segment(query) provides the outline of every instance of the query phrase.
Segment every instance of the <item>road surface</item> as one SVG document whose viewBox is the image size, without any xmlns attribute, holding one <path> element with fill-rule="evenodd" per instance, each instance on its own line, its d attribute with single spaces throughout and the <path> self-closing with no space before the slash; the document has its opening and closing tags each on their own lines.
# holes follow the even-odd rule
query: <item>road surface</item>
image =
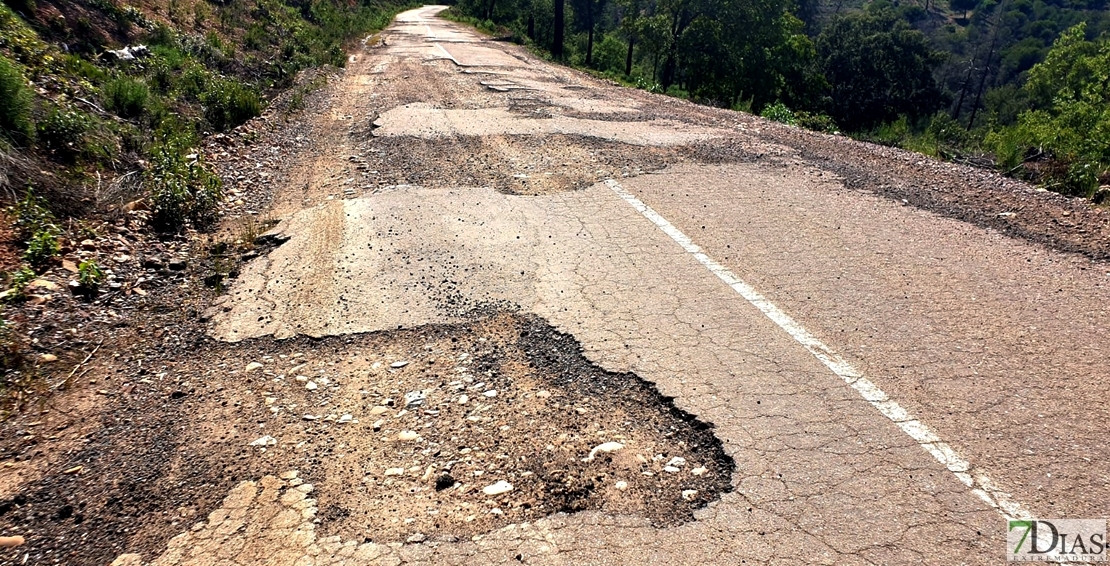
<svg viewBox="0 0 1110 566">
<path fill-rule="evenodd" d="M 996 564 L 1004 561 L 1007 518 L 1105 518 L 1110 495 L 1108 424 L 1110 270 L 1105 265 L 847 186 L 843 176 L 762 132 L 779 127 L 746 115 L 707 108 L 612 85 L 538 59 L 524 50 L 435 17 L 441 8 L 427 7 L 403 13 L 375 44 L 355 52 L 326 106 L 310 109 L 313 137 L 286 177 L 275 181 L 269 208 L 281 245 L 248 264 L 210 313 L 210 335 L 229 345 L 278 343 L 299 336 L 338 340 L 425 328 L 457 328 L 501 311 L 538 318 L 578 342 L 587 361 L 608 372 L 638 376 L 710 429 L 733 464 L 727 490 L 673 525 L 601 507 L 518 522 L 493 520 L 488 531 L 436 537 L 395 527 L 384 537 L 317 510 L 359 507 L 340 483 L 361 481 L 316 461 L 269 459 L 275 472 L 238 485 L 219 508 L 153 554 L 122 556 L 118 563 L 267 564 L 454 563 L 607 564 Z M 280 441 L 301 419 L 264 430 Z M 371 506 L 358 511 L 371 518 L 391 511 Z"/>
</svg>

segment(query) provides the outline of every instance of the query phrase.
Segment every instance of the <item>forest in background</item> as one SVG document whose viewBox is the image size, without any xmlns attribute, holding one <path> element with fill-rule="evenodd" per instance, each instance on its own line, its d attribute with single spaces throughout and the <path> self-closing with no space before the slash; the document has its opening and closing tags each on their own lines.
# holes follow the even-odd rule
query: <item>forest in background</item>
<svg viewBox="0 0 1110 566">
<path fill-rule="evenodd" d="M 690 99 L 700 103 L 757 113 L 784 123 L 905 148 L 944 159 L 992 167 L 1060 193 L 1110 202 L 1110 85 L 1110 17 L 1106 0 L 813 0 L 460 0 L 446 16 L 528 45 L 546 56 L 632 86 Z"/>
</svg>

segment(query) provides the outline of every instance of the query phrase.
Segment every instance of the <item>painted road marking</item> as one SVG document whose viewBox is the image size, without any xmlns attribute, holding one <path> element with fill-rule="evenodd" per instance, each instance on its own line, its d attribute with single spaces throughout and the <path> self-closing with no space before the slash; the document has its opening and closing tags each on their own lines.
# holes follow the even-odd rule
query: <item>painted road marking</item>
<svg viewBox="0 0 1110 566">
<path fill-rule="evenodd" d="M 700 263 L 785 331 L 821 362 L 860 394 L 860 396 L 895 424 L 951 472 L 976 495 L 1008 519 L 1026 520 L 1033 517 L 1024 506 L 1012 500 L 1011 495 L 997 488 L 984 471 L 975 468 L 949 444 L 940 439 L 933 429 L 910 413 L 886 394 L 880 388 L 801 325 L 756 290 L 709 256 L 687 236 L 662 216 L 624 189 L 616 180 L 608 179 L 605 184 L 677 243 Z"/>
</svg>

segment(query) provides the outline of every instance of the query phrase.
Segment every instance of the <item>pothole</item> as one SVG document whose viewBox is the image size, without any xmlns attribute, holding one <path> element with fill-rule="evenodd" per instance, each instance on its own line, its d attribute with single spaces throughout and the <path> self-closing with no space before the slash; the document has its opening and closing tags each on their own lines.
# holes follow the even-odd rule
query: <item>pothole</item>
<svg viewBox="0 0 1110 566">
<path fill-rule="evenodd" d="M 237 440 L 270 466 L 298 469 L 316 487 L 321 531 L 351 539 L 390 542 L 422 537 L 451 541 L 561 512 L 592 510 L 642 517 L 661 527 L 692 521 L 695 511 L 729 490 L 734 465 L 707 424 L 678 409 L 653 386 L 632 374 L 606 372 L 586 361 L 577 342 L 535 316 L 501 313 L 472 323 L 314 340 L 301 338 L 280 342 L 260 340 L 240 344 L 228 364 L 263 363 L 252 370 L 255 391 L 262 406 L 257 433 L 248 428 Z"/>
</svg>

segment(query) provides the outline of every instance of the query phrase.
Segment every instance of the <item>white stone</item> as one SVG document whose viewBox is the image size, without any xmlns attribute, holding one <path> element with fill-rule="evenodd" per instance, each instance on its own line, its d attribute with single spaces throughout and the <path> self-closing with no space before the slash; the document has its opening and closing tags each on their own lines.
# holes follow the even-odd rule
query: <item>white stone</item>
<svg viewBox="0 0 1110 566">
<path fill-rule="evenodd" d="M 404 475 L 406 470 L 403 468 L 389 468 L 385 470 L 384 476 L 397 476 Z"/>
<path fill-rule="evenodd" d="M 692 499 L 697 496 L 698 492 L 699 491 L 690 489 L 691 490 L 683 490 L 681 493 L 682 499 L 688 501 Z"/>
<path fill-rule="evenodd" d="M 256 447 L 261 447 L 272 446 L 277 443 L 277 439 L 269 435 L 265 435 L 249 443 L 249 446 Z"/>
<path fill-rule="evenodd" d="M 313 381 L 309 381 L 305 384 L 305 388 L 310 391 L 315 390 L 318 388 L 317 384 Z"/>
<path fill-rule="evenodd" d="M 505 480 L 502 480 L 487 486 L 482 490 L 484 494 L 494 496 L 506 493 L 514 489 L 513 485 Z"/>
<path fill-rule="evenodd" d="M 621 443 L 613 441 L 600 444 L 592 449 L 587 457 L 583 461 L 588 462 L 594 460 L 598 453 L 605 453 L 614 452 L 623 449 L 625 446 Z"/>
<path fill-rule="evenodd" d="M 615 484 L 615 488 L 621 491 L 625 491 L 628 487 L 628 483 L 626 481 L 620 480 L 622 481 L 617 481 Z"/>
<path fill-rule="evenodd" d="M 397 439 L 401 441 L 407 441 L 416 440 L 419 436 L 418 432 L 406 430 L 398 433 Z"/>
<path fill-rule="evenodd" d="M 264 367 L 262 363 L 256 362 L 251 362 L 246 366 L 245 371 L 250 372 L 260 369 Z"/>
<path fill-rule="evenodd" d="M 695 476 L 699 476 L 703 475 L 708 472 L 707 468 L 703 467 L 698 467 L 693 469 L 692 469 L 690 473 Z"/>
</svg>

